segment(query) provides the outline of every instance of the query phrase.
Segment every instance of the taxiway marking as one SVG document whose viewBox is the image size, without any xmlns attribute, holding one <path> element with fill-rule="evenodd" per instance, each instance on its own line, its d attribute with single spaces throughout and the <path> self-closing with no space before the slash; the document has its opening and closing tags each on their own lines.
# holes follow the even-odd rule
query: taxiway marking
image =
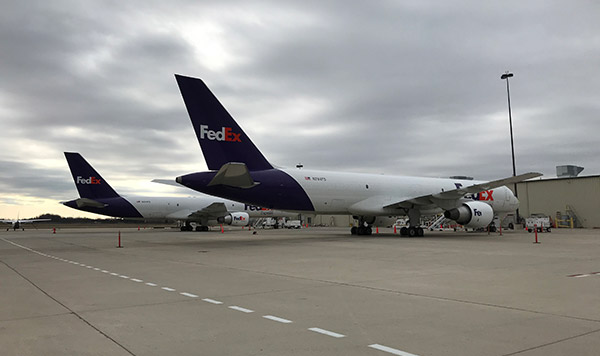
<svg viewBox="0 0 600 356">
<path fill-rule="evenodd" d="M 263 318 L 278 322 L 283 323 L 293 323 L 291 322 L 293 321 L 282 318 L 270 315 L 264 315 Z"/>
<path fill-rule="evenodd" d="M 201 299 L 204 301 L 210 303 L 220 305 L 218 304 L 223 304 L 223 302 L 207 298 L 203 298 L 205 299 Z"/>
<path fill-rule="evenodd" d="M 307 329 L 309 330 L 318 333 L 322 334 L 336 338 L 341 338 L 345 337 L 345 335 L 337 333 L 323 329 L 315 327 Z"/>
<path fill-rule="evenodd" d="M 185 292 L 180 293 L 181 295 L 193 298 L 198 298 L 198 295 L 193 294 Z"/>
<path fill-rule="evenodd" d="M 242 312 L 247 313 L 253 313 L 254 311 L 252 310 L 237 306 L 229 306 L 228 308 Z"/>
<path fill-rule="evenodd" d="M 592 273 L 578 274 L 569 275 L 566 277 L 578 278 L 587 277 L 591 276 L 600 275 L 600 272 L 590 272 Z"/>
<path fill-rule="evenodd" d="M 377 344 L 371 344 L 373 345 L 368 345 L 368 347 L 382 351 L 401 356 L 419 356 L 414 354 L 403 351 L 389 347 L 383 345 Z"/>
</svg>

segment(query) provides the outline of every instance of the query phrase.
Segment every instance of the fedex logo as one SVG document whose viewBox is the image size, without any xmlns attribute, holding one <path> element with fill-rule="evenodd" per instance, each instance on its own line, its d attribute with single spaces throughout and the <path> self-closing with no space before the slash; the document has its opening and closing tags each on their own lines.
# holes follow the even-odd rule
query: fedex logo
<svg viewBox="0 0 600 356">
<path fill-rule="evenodd" d="M 204 139 L 220 141 L 235 142 L 242 142 L 240 137 L 242 133 L 236 133 L 232 132 L 232 128 L 228 127 L 222 127 L 220 131 L 209 130 L 207 125 L 200 125 L 200 139 Z"/>
<path fill-rule="evenodd" d="M 494 201 L 493 196 L 493 190 L 488 190 L 475 194 L 471 194 L 469 197 L 474 200 L 483 201 Z"/>
<path fill-rule="evenodd" d="M 246 220 L 245 217 L 241 216 L 233 216 L 234 221 L 244 221 Z"/>
<path fill-rule="evenodd" d="M 80 176 L 77 176 L 76 183 L 79 184 L 101 184 L 101 180 L 95 177 L 84 178 Z"/>
</svg>

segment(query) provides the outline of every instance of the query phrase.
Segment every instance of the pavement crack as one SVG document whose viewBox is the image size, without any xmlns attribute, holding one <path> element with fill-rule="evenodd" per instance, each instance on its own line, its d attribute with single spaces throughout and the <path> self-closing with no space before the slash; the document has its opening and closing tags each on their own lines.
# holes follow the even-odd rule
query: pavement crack
<svg viewBox="0 0 600 356">
<path fill-rule="evenodd" d="M 521 350 L 512 353 L 501 355 L 504 356 L 511 356 L 534 350 L 539 349 L 566 341 L 578 338 L 592 334 L 600 332 L 600 329 L 596 329 L 591 331 L 576 335 L 570 337 L 564 338 L 551 342 L 546 343 L 525 349 Z"/>
<path fill-rule="evenodd" d="M 136 355 L 123 345 L 113 338 L 99 329 L 84 318 L 78 313 L 67 306 L 51 295 L 31 280 L 4 261 L 0 261 L 4 265 L 22 278 L 49 298 L 64 308 L 70 312 L 68 313 L 75 316 L 90 327 L 95 330 L 109 340 L 131 355 Z"/>
</svg>

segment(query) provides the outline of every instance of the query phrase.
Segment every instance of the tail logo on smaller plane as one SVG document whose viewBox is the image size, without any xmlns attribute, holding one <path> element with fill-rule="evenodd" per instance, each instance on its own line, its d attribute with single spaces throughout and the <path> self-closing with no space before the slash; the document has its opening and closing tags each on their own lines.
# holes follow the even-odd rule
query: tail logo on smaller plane
<svg viewBox="0 0 600 356">
<path fill-rule="evenodd" d="M 242 133 L 236 133 L 232 132 L 232 128 L 228 127 L 222 127 L 220 131 L 209 130 L 207 125 L 200 125 L 200 139 L 204 139 L 220 141 L 233 142 L 242 142 L 240 137 Z"/>
<path fill-rule="evenodd" d="M 101 184 L 101 180 L 95 177 L 84 178 L 80 176 L 77 176 L 76 183 L 79 184 L 84 184 L 88 185 L 93 184 Z"/>
</svg>

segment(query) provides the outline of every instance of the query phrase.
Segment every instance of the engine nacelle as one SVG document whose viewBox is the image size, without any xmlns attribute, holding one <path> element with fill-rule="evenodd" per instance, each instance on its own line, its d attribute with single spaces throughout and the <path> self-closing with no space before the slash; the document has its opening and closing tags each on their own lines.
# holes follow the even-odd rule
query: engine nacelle
<svg viewBox="0 0 600 356">
<path fill-rule="evenodd" d="M 478 228 L 487 227 L 492 221 L 494 217 L 494 213 L 492 207 L 486 203 L 475 201 L 470 202 L 466 202 L 460 207 L 448 210 L 444 212 L 444 216 L 449 219 L 456 221 L 457 223 L 470 228 Z"/>
<path fill-rule="evenodd" d="M 231 213 L 217 219 L 218 222 L 234 226 L 244 226 L 248 225 L 249 221 L 249 214 L 244 212 L 234 212 L 236 213 Z"/>
</svg>

